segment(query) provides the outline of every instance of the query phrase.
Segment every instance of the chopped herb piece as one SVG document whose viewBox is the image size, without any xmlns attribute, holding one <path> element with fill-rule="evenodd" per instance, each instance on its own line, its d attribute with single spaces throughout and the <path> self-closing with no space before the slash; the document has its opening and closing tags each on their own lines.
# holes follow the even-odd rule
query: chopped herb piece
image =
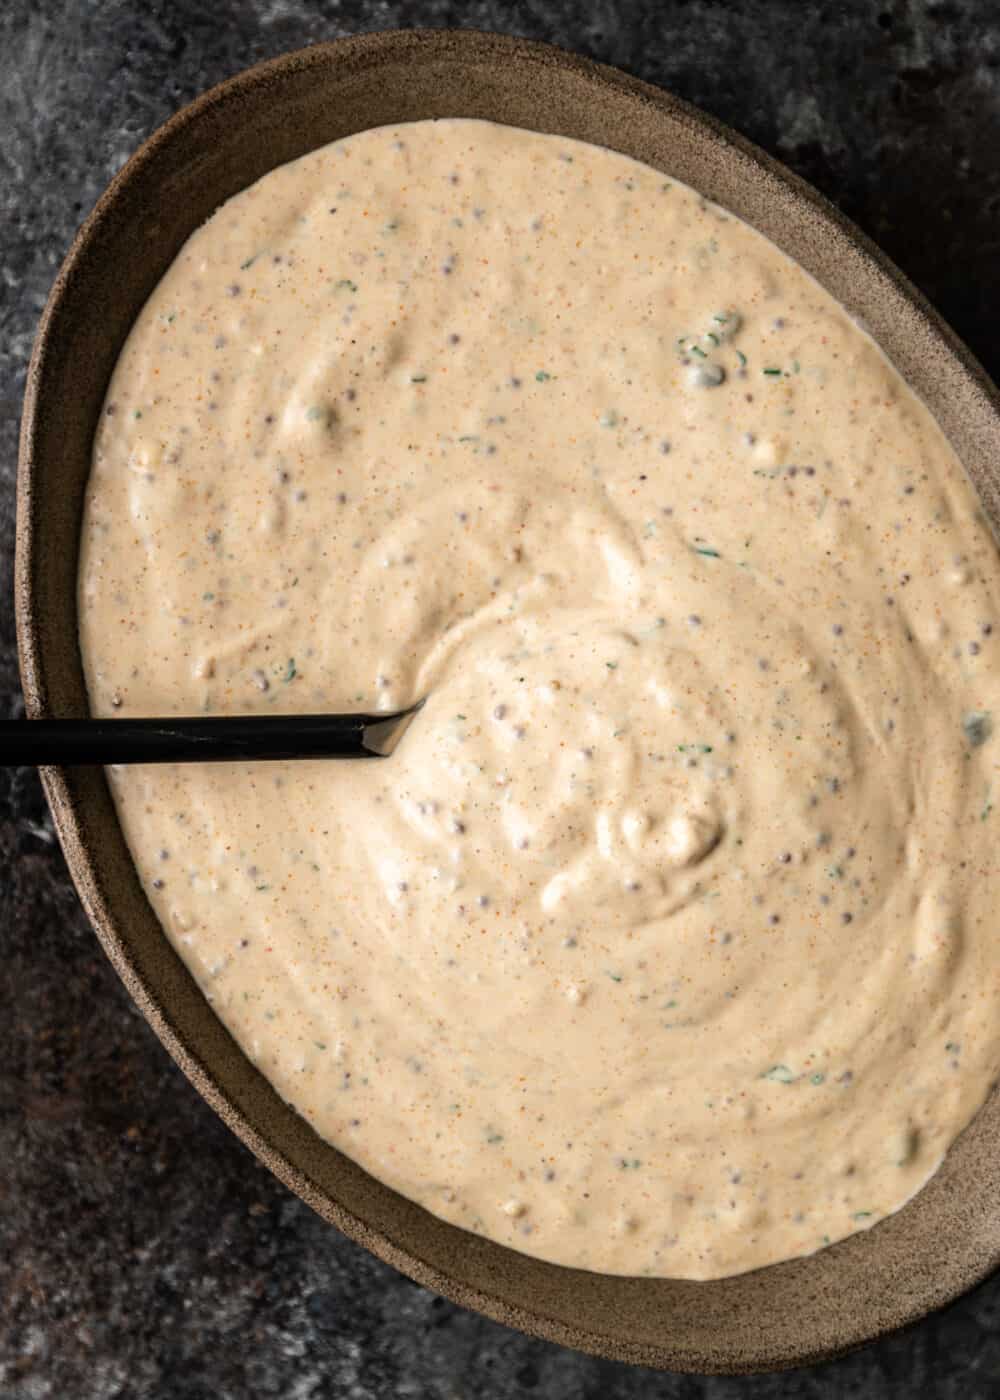
<svg viewBox="0 0 1000 1400">
<path fill-rule="evenodd" d="M 313 1041 L 314 1044 L 317 1049 L 324 1051 L 327 1049 L 327 1043 L 319 1041 Z"/>
<path fill-rule="evenodd" d="M 606 974 L 613 982 L 620 983 L 622 980 L 622 975 L 607 971 Z"/>
<path fill-rule="evenodd" d="M 854 1212 L 852 1218 L 855 1220 L 861 1220 L 871 1218 L 873 1212 L 865 1210 L 863 1211 Z"/>
<path fill-rule="evenodd" d="M 783 1064 L 776 1064 L 763 1073 L 761 1077 L 772 1082 L 776 1082 L 784 1084 L 794 1083 L 797 1077 L 792 1070 Z"/>
<path fill-rule="evenodd" d="M 427 375 L 411 375 L 411 383 L 422 383 L 426 382 Z"/>
<path fill-rule="evenodd" d="M 762 373 L 767 376 L 780 376 L 782 373 L 782 369 L 775 367 L 767 367 L 762 370 Z"/>
<path fill-rule="evenodd" d="M 714 332 L 708 331 L 705 336 L 705 339 L 710 340 L 714 346 L 718 347 L 721 343 L 718 336 Z"/>
<path fill-rule="evenodd" d="M 962 727 L 969 744 L 973 747 L 980 747 L 991 737 L 993 730 L 992 716 L 990 712 L 971 712 L 963 717 Z"/>
<path fill-rule="evenodd" d="M 740 364 L 741 368 L 745 368 L 747 364 L 747 358 L 742 351 L 737 350 L 736 354 Z"/>
<path fill-rule="evenodd" d="M 820 1071 L 810 1076 L 810 1082 L 814 1085 L 820 1085 L 825 1082 L 826 1075 Z"/>
<path fill-rule="evenodd" d="M 721 557 L 720 553 L 716 550 L 706 547 L 701 547 L 695 546 L 693 552 L 706 557 L 717 558 Z"/>
<path fill-rule="evenodd" d="M 336 284 L 336 288 L 340 289 L 344 288 L 353 293 L 357 292 L 358 288 L 357 284 L 349 279 L 345 278 L 339 280 Z"/>
<path fill-rule="evenodd" d="M 536 381 L 541 383 L 550 380 L 551 376 L 549 372 L 540 369 L 535 376 Z"/>
<path fill-rule="evenodd" d="M 259 254 L 255 254 L 240 264 L 241 270 L 248 270 L 258 258 Z"/>
<path fill-rule="evenodd" d="M 706 358 L 706 352 L 696 345 L 692 345 L 690 348 L 691 353 L 701 358 Z"/>
<path fill-rule="evenodd" d="M 618 663 L 617 661 L 606 661 L 605 664 L 608 669 L 613 671 L 613 670 L 617 669 Z"/>
<path fill-rule="evenodd" d="M 296 677 L 297 673 L 296 663 L 294 658 L 289 658 L 284 676 L 282 678 L 284 683 L 288 683 Z"/>
</svg>

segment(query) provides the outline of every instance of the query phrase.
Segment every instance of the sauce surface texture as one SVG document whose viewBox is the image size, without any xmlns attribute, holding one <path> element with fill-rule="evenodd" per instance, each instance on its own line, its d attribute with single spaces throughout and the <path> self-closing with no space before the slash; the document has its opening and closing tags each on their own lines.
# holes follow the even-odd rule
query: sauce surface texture
<svg viewBox="0 0 1000 1400">
<path fill-rule="evenodd" d="M 802 270 L 747 226 L 660 173 L 602 149 L 485 123 L 444 120 L 365 132 L 276 170 L 222 207 L 188 242 L 141 314 L 116 367 L 94 449 L 80 568 L 81 640 L 96 714 L 394 709 L 427 694 L 427 704 L 389 761 L 131 768 L 109 773 L 125 833 L 153 908 L 219 1016 L 278 1091 L 323 1135 L 381 1179 L 444 1218 L 546 1260 L 617 1273 L 713 1278 L 811 1252 L 895 1212 L 926 1180 L 987 1095 L 1000 1065 L 1000 959 L 997 954 L 998 555 L 971 488 L 937 425 L 865 335 Z"/>
</svg>

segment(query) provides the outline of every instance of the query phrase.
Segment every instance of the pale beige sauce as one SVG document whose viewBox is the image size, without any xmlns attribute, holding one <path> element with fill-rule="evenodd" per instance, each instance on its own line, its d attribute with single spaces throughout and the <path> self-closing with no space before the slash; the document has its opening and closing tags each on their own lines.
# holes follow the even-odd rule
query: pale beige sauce
<svg viewBox="0 0 1000 1400">
<path fill-rule="evenodd" d="M 600 149 L 472 121 L 372 130 L 275 171 L 227 204 L 191 238 L 141 314 L 115 372 L 95 450 L 83 532 L 80 625 L 91 700 L 98 714 L 387 709 L 430 696 L 395 756 L 383 762 L 133 768 L 110 773 L 127 840 L 163 927 L 233 1034 L 289 1103 L 363 1166 L 436 1214 L 541 1258 L 612 1272 L 708 1278 L 803 1254 L 875 1223 L 917 1191 L 988 1093 L 1000 1060 L 996 861 L 997 555 L 968 483 L 936 425 L 865 336 L 804 272 L 749 228 L 657 172 Z"/>
</svg>

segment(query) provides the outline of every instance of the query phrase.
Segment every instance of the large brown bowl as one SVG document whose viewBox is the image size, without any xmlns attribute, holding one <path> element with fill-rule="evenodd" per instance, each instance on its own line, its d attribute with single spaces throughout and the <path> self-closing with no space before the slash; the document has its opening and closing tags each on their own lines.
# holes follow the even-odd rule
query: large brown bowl
<svg viewBox="0 0 1000 1400">
<path fill-rule="evenodd" d="M 79 233 L 55 283 L 40 327 L 27 382 L 18 483 L 16 585 L 22 678 L 29 715 L 84 716 L 88 707 L 77 635 L 76 579 L 81 512 L 95 426 L 112 369 L 135 317 L 189 234 L 223 201 L 283 162 L 363 128 L 435 116 L 479 117 L 593 142 L 628 154 L 690 184 L 769 236 L 860 319 L 936 416 L 968 470 L 993 521 L 1000 519 L 1000 414 L 996 392 L 965 348 L 887 260 L 808 186 L 725 128 L 654 87 L 545 46 L 474 32 L 395 32 L 320 45 L 255 67 L 210 91 L 159 129 L 116 177 Z M 55 824 L 81 898 L 112 963 L 165 1046 L 206 1100 L 281 1180 L 341 1230 L 429 1288 L 527 1332 L 605 1356 L 682 1371 L 742 1372 L 780 1368 L 825 1358 L 913 1321 L 981 1280 L 1000 1263 L 1000 1098 L 995 1092 L 928 1186 L 902 1211 L 871 1229 L 812 1257 L 709 1283 L 604 1276 L 539 1262 L 448 1225 L 378 1182 L 323 1140 L 279 1098 L 221 1025 L 165 936 L 140 886 L 101 769 L 45 772 L 43 777 Z"/>
</svg>

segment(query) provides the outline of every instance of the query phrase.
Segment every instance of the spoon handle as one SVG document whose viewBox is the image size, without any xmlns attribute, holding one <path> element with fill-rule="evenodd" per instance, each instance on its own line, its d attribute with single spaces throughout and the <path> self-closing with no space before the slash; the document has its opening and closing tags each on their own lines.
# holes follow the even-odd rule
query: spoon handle
<svg viewBox="0 0 1000 1400">
<path fill-rule="evenodd" d="M 0 766 L 160 763 L 309 758 L 364 758 L 385 756 L 391 749 L 395 730 L 410 711 L 389 714 L 303 715 L 243 715 L 210 717 L 116 718 L 13 720 L 0 722 Z"/>
</svg>

